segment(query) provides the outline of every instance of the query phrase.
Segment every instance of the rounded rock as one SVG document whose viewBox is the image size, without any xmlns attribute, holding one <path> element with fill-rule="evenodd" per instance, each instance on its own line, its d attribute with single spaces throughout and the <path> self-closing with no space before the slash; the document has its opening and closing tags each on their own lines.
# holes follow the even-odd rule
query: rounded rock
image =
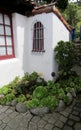
<svg viewBox="0 0 81 130">
<path fill-rule="evenodd" d="M 23 113 L 27 112 L 27 107 L 22 103 L 20 102 L 16 105 L 15 110 L 18 112 Z"/>
</svg>

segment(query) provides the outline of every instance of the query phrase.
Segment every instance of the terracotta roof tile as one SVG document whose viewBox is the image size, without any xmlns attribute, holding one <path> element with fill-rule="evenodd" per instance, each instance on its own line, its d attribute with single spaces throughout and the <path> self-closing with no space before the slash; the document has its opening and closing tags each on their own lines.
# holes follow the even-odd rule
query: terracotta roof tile
<svg viewBox="0 0 81 130">
<path fill-rule="evenodd" d="M 45 13 L 49 13 L 53 12 L 62 22 L 65 26 L 71 33 L 72 29 L 72 28 L 67 22 L 61 14 L 58 9 L 54 6 L 45 6 L 47 7 L 43 6 L 41 7 L 39 7 L 35 9 L 33 9 L 31 14 L 29 14 L 29 16 L 33 16 L 39 14 Z"/>
</svg>

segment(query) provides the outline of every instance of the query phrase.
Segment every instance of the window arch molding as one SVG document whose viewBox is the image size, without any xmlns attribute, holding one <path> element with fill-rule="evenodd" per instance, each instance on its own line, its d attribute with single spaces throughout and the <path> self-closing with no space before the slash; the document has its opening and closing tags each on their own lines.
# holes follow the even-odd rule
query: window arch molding
<svg viewBox="0 0 81 130">
<path fill-rule="evenodd" d="M 35 21 L 33 24 L 33 29 L 32 27 L 33 31 L 33 44 L 32 51 L 35 52 L 45 52 L 44 49 L 44 26 L 41 21 Z"/>
</svg>

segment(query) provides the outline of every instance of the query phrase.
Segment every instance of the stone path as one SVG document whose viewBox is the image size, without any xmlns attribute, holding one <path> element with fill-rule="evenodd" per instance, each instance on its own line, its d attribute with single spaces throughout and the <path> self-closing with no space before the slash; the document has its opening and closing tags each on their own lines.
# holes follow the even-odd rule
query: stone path
<svg viewBox="0 0 81 130">
<path fill-rule="evenodd" d="M 13 107 L 5 106 L 0 106 L 0 130 L 81 130 L 81 95 L 79 95 L 71 105 L 67 107 L 64 111 L 58 112 L 60 113 L 54 112 L 50 113 L 43 116 L 42 117 L 34 116 L 28 111 L 28 112 L 24 114 L 16 112 L 14 108 Z"/>
</svg>

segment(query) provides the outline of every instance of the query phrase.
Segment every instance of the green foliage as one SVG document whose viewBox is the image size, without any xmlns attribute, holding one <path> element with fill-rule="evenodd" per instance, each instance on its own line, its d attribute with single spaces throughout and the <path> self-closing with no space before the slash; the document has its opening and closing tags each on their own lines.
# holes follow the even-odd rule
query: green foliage
<svg viewBox="0 0 81 130">
<path fill-rule="evenodd" d="M 14 98 L 15 100 L 15 95 L 11 93 L 12 94 L 7 94 L 7 95 L 0 99 L 0 103 L 1 105 L 5 105 L 6 103 L 10 103 Z"/>
<path fill-rule="evenodd" d="M 46 88 L 42 86 L 38 86 L 33 92 L 33 98 L 41 99 L 47 96 L 48 94 L 48 92 Z"/>
<path fill-rule="evenodd" d="M 35 72 L 34 72 L 30 74 L 26 73 L 22 78 L 18 84 L 16 85 L 15 86 L 16 95 L 22 94 L 26 95 L 28 93 L 32 93 L 35 88 L 40 85 L 44 85 L 42 86 L 46 85 L 46 81 L 42 78 Z"/>
<path fill-rule="evenodd" d="M 74 66 L 76 62 L 75 53 L 75 47 L 74 43 L 70 42 L 67 42 L 62 41 L 58 42 L 58 43 L 55 49 L 54 48 L 55 54 L 56 52 L 55 58 L 58 64 L 59 74 L 59 75 L 63 75 L 67 76 L 67 73 L 68 75 L 71 71 L 72 66 L 73 68 L 73 64 Z"/>
<path fill-rule="evenodd" d="M 27 107 L 28 108 L 34 108 L 38 106 L 39 106 L 39 100 L 35 98 L 29 101 L 26 101 L 25 104 Z"/>
<path fill-rule="evenodd" d="M 57 0 L 57 4 L 56 4 L 58 8 L 62 10 L 62 11 L 65 10 L 68 4 L 68 0 Z"/>
<path fill-rule="evenodd" d="M 58 98 L 63 100 L 65 102 L 69 101 L 68 100 L 68 98 L 66 94 L 65 93 L 64 89 L 62 88 L 61 87 L 58 91 Z"/>
<path fill-rule="evenodd" d="M 48 96 L 47 99 L 47 105 L 50 109 L 54 109 L 58 104 L 58 100 L 56 96 Z"/>
<path fill-rule="evenodd" d="M 72 3 L 68 4 L 68 5 L 66 9 L 64 13 L 63 11 L 63 15 L 68 22 L 72 27 L 76 27 L 76 25 L 78 21 L 78 11 L 77 13 L 78 9 L 78 6 L 74 4 L 70 4 Z"/>
<path fill-rule="evenodd" d="M 26 99 L 25 95 L 21 94 L 21 96 L 20 94 L 18 98 L 16 98 L 17 102 L 25 102 L 26 100 Z"/>
<path fill-rule="evenodd" d="M 4 87 L 0 88 L 0 94 L 4 94 L 5 95 L 9 93 L 11 93 L 12 89 L 8 86 L 10 85 L 5 85 Z"/>
</svg>

